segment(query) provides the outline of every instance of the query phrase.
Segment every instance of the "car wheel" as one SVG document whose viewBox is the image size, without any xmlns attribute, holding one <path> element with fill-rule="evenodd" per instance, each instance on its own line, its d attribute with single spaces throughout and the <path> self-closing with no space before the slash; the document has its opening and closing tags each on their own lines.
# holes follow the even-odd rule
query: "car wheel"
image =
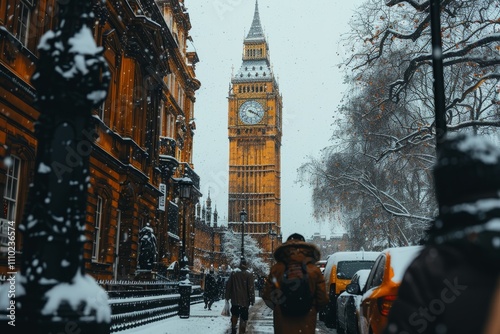
<svg viewBox="0 0 500 334">
<path fill-rule="evenodd" d="M 325 319 L 325 311 L 324 309 L 320 311 L 318 317 L 319 315 L 319 320 L 322 321 L 326 320 Z"/>
<path fill-rule="evenodd" d="M 350 328 L 349 325 L 349 321 L 347 316 L 347 312 L 346 310 L 344 315 L 345 323 L 345 333 L 348 334 L 351 332 L 349 328 Z"/>
<path fill-rule="evenodd" d="M 336 319 L 335 304 L 334 304 L 330 302 L 327 306 L 326 311 L 325 317 L 325 321 L 324 322 L 326 327 L 331 328 L 335 328 L 336 326 Z"/>
<path fill-rule="evenodd" d="M 336 324 L 337 334 L 345 334 L 345 330 L 344 329 L 340 324 L 338 318 L 336 320 Z"/>
</svg>

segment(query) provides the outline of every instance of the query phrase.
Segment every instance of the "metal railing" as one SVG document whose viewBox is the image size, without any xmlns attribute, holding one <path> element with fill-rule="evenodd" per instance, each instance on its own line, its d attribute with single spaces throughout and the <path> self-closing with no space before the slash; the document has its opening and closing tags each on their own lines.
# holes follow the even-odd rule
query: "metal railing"
<svg viewBox="0 0 500 334">
<path fill-rule="evenodd" d="M 130 281 L 97 281 L 107 292 L 111 309 L 111 332 L 117 332 L 178 315 L 180 294 L 178 288 L 178 283 L 169 281 L 148 281 L 144 282 Z M 191 304 L 199 303 L 203 301 L 203 292 L 200 285 L 193 285 L 190 300 Z"/>
</svg>

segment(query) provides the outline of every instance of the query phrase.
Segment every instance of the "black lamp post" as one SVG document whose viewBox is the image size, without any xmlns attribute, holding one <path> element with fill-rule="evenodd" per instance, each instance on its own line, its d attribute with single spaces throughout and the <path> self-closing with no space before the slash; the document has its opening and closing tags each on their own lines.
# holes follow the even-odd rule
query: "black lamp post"
<svg viewBox="0 0 500 334">
<path fill-rule="evenodd" d="M 89 158 L 96 135 L 92 122 L 91 110 L 102 103 L 106 97 L 110 76 L 106 61 L 102 55 L 104 50 L 97 47 L 92 34 L 95 18 L 91 10 L 92 2 L 87 0 L 59 1 L 58 26 L 44 34 L 38 47 L 40 55 L 32 81 L 37 91 L 37 105 L 40 111 L 40 115 L 35 126 L 35 135 L 38 141 L 33 183 L 30 187 L 29 199 L 24 216 L 19 228 L 24 237 L 22 267 L 16 282 L 21 287 L 16 292 L 17 328 L 21 333 L 35 330 L 40 333 L 64 333 L 68 331 L 87 333 L 110 333 L 111 312 L 105 292 L 91 276 L 85 274 L 84 250 L 87 209 L 87 190 L 89 183 Z"/>
<path fill-rule="evenodd" d="M 183 224 L 182 233 L 183 231 L 182 238 L 181 256 L 180 262 L 182 279 L 187 279 L 186 275 L 189 274 L 188 262 L 186 250 L 186 233 L 187 229 L 186 224 L 187 206 L 187 201 L 191 198 L 191 194 L 193 182 L 190 178 L 184 177 L 179 182 L 179 197 L 181 198 L 183 206 Z"/>
<path fill-rule="evenodd" d="M 434 98 L 435 106 L 436 140 L 436 149 L 447 132 L 447 127 L 445 113 L 445 89 L 444 91 L 442 44 L 441 35 L 441 23 L 440 19 L 441 7 L 441 1 L 437 0 L 430 0 L 431 31 L 431 35 L 433 60 L 432 59 L 434 78 Z"/>
<path fill-rule="evenodd" d="M 270 229 L 269 232 L 269 234 L 271 238 L 271 265 L 273 261 L 274 245 L 274 239 L 277 235 L 277 233 L 272 229 Z"/>
<path fill-rule="evenodd" d="M 240 213 L 240 220 L 242 224 L 241 239 L 241 259 L 244 259 L 244 224 L 247 217 L 247 213 L 244 208 L 243 208 Z"/>
<path fill-rule="evenodd" d="M 178 181 L 179 191 L 179 197 L 181 198 L 183 206 L 183 216 L 182 239 L 182 244 L 180 258 L 180 274 L 179 289 L 180 297 L 178 314 L 180 318 L 189 318 L 190 314 L 190 306 L 191 284 L 189 280 L 189 272 L 188 261 L 186 251 L 186 232 L 187 228 L 186 224 L 187 206 L 187 201 L 191 198 L 191 194 L 193 183 L 191 179 L 187 177 L 184 177 Z"/>
</svg>

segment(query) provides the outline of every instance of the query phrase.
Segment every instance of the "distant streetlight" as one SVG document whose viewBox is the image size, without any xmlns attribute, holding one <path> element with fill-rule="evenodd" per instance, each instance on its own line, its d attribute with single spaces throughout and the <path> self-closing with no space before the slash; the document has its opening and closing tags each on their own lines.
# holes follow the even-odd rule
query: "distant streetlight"
<svg viewBox="0 0 500 334">
<path fill-rule="evenodd" d="M 183 177 L 178 182 L 178 186 L 179 196 L 182 202 L 183 208 L 183 220 L 182 243 L 180 258 L 180 276 L 179 289 L 180 297 L 178 314 L 180 318 L 189 318 L 190 314 L 190 306 L 191 284 L 189 280 L 189 270 L 186 252 L 186 234 L 187 226 L 186 228 L 187 202 L 191 197 L 191 194 L 193 183 L 191 179 L 187 177 Z"/>
<path fill-rule="evenodd" d="M 180 261 L 181 269 L 181 274 L 187 275 L 189 271 L 189 268 L 187 268 L 188 264 L 186 252 L 186 214 L 187 202 L 191 197 L 191 192 L 193 183 L 190 178 L 185 177 L 180 179 L 178 183 L 179 187 L 179 196 L 182 201 L 183 207 L 183 221 L 182 238 L 181 257 Z M 183 279 L 187 278 L 184 275 Z"/>
<path fill-rule="evenodd" d="M 244 257 L 244 224 L 245 222 L 247 217 L 247 213 L 244 208 L 243 208 L 240 213 L 240 220 L 242 224 L 241 239 L 241 259 L 245 258 Z"/>
<path fill-rule="evenodd" d="M 271 265 L 273 261 L 274 245 L 274 239 L 277 235 L 277 233 L 272 229 L 270 229 L 269 232 L 268 232 L 271 238 Z"/>
</svg>

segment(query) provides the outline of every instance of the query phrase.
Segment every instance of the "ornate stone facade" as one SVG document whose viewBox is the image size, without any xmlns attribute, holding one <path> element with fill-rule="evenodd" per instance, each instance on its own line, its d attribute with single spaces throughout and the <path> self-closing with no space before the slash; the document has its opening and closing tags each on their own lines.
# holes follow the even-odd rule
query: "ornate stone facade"
<svg viewBox="0 0 500 334">
<path fill-rule="evenodd" d="M 244 41 L 242 65 L 232 77 L 228 100 L 229 167 L 229 186 L 228 217 L 229 227 L 237 231 L 241 231 L 240 211 L 244 208 L 248 215 L 245 224 L 245 231 L 257 240 L 266 253 L 270 253 L 273 246 L 271 230 L 278 234 L 281 233 L 281 152 L 282 124 L 282 97 L 270 63 L 269 48 L 261 25 L 257 1 L 252 25 Z"/>
<path fill-rule="evenodd" d="M 195 66 L 199 57 L 189 46 L 190 18 L 182 0 L 119 0 L 111 2 L 94 1 L 95 24 L 92 28 L 97 45 L 102 47 L 111 72 L 111 84 L 106 101 L 93 114 L 94 129 L 87 135 L 96 138 L 91 150 L 68 152 L 66 168 L 70 168 L 79 155 L 90 155 L 90 187 L 88 191 L 85 257 L 87 271 L 98 279 L 134 279 L 138 270 L 139 231 L 149 223 L 157 239 L 158 255 L 151 271 L 161 273 L 179 257 L 179 244 L 184 218 L 187 222 L 187 236 L 195 235 L 195 205 L 201 195 L 199 188 L 200 181 L 192 163 L 193 138 L 196 128 L 194 117 L 195 92 L 201 86 L 195 75 Z M 37 94 L 30 81 L 37 63 L 37 49 L 41 36 L 56 24 L 58 8 L 56 0 L 7 0 L 0 8 L 0 167 L 0 191 L 4 207 L 0 215 L 0 274 L 6 272 L 5 224 L 12 220 L 17 227 L 22 218 L 29 184 L 33 178 L 36 144 L 34 126 L 39 114 L 35 100 Z M 189 177 L 193 182 L 191 198 L 179 199 L 178 182 L 183 177 Z M 16 232 L 16 249 L 22 254 L 22 234 Z M 186 249 L 193 255 L 194 237 L 186 239 Z M 191 266 L 194 258 L 189 258 Z"/>
</svg>

